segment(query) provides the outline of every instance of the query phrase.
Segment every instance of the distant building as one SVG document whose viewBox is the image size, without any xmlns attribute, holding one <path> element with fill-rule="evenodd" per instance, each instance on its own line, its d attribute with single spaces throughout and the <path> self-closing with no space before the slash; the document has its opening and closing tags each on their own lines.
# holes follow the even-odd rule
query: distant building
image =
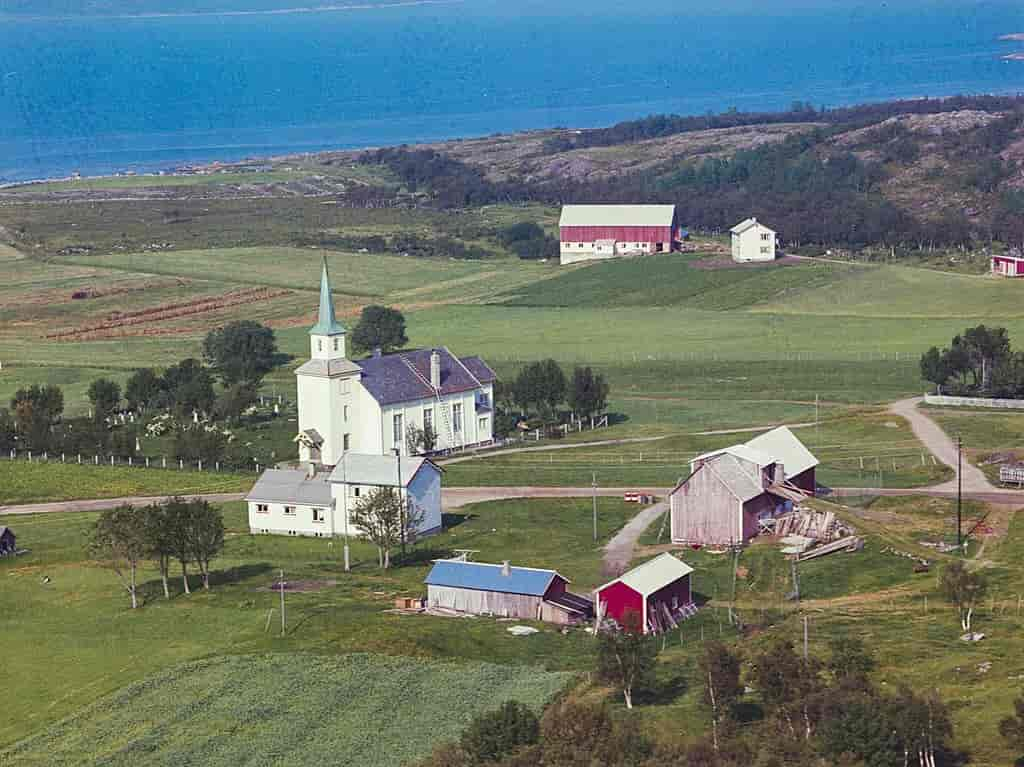
<svg viewBox="0 0 1024 767">
<path fill-rule="evenodd" d="M 383 355 L 378 353 L 359 361 L 347 358 L 345 329 L 336 319 L 325 260 L 322 271 L 318 322 L 309 330 L 311 359 L 296 370 L 298 397 L 298 441 L 300 460 L 334 467 L 345 453 L 390 454 L 396 449 L 408 455 L 407 433 L 411 426 L 421 430 L 429 427 L 436 437 L 435 451 L 490 444 L 493 439 L 493 385 L 497 376 L 480 357 L 457 357 L 444 347 Z"/>
<path fill-rule="evenodd" d="M 991 273 L 995 275 L 1007 277 L 1024 277 L 1024 258 L 1013 256 L 993 256 L 991 259 Z"/>
<path fill-rule="evenodd" d="M 671 252 L 676 249 L 681 235 L 674 205 L 565 205 L 562 210 L 560 221 L 560 258 L 562 265 L 580 261 Z"/>
<path fill-rule="evenodd" d="M 536 620 L 566 625 L 589 619 L 592 613 L 592 603 L 584 597 L 572 593 L 567 590 L 568 580 L 553 570 L 511 566 L 508 562 L 501 564 L 478 563 L 461 560 L 437 560 L 425 580 L 428 592 L 427 608 L 441 608 L 471 614 Z"/>
<path fill-rule="evenodd" d="M 595 590 L 595 605 L 603 606 L 603 615 L 613 619 L 621 625 L 626 612 L 634 611 L 641 616 L 644 633 L 657 633 L 671 627 L 672 623 L 685 617 L 692 611 L 693 603 L 690 579 L 693 568 L 666 552 L 639 566 Z"/>
<path fill-rule="evenodd" d="M 730 229 L 732 259 L 739 263 L 764 261 L 773 261 L 776 257 L 776 232 L 753 218 L 749 218 Z"/>
<path fill-rule="evenodd" d="M 351 524 L 351 515 L 361 499 L 380 487 L 397 488 L 408 509 L 423 517 L 416 530 L 418 537 L 441 530 L 441 469 L 425 458 L 405 458 L 347 453 L 332 471 L 317 472 L 314 467 L 308 471 L 292 469 L 272 469 L 264 472 L 246 498 L 249 514 L 249 525 L 251 533 L 320 537 L 361 536 L 361 532 Z"/>
<path fill-rule="evenodd" d="M 814 494 L 816 485 L 815 473 L 818 461 L 786 427 L 779 427 L 744 444 L 736 445 L 699 456 L 692 461 L 690 475 L 675 487 L 669 497 L 672 542 L 676 543 L 739 546 L 771 526 L 770 521 L 792 510 L 794 504 Z"/>
<path fill-rule="evenodd" d="M 16 553 L 16 536 L 11 528 L 4 526 L 0 526 L 0 556 L 12 555 Z"/>
</svg>

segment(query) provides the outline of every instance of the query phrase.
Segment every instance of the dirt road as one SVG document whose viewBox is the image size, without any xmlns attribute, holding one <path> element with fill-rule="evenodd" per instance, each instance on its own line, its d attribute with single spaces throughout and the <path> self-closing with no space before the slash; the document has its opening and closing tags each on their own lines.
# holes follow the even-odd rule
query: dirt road
<svg viewBox="0 0 1024 767">
<path fill-rule="evenodd" d="M 46 513 L 79 512 L 97 511 L 129 504 L 138 506 L 151 504 L 165 500 L 171 496 L 134 496 L 126 497 L 55 502 L 0 506 L 0 515 L 16 515 Z M 197 497 L 212 502 L 221 502 L 238 501 L 244 499 L 245 493 L 222 493 L 220 494 L 201 494 L 197 495 L 187 494 L 189 498 Z"/>
</svg>

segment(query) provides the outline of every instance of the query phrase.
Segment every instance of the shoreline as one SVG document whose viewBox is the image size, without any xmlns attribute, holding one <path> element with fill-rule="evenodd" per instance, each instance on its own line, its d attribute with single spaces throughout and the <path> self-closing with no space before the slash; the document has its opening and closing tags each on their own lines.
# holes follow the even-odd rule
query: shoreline
<svg viewBox="0 0 1024 767">
<path fill-rule="evenodd" d="M 1000 41 L 1015 42 L 1024 42 L 1024 33 L 1009 33 L 996 38 Z"/>
</svg>

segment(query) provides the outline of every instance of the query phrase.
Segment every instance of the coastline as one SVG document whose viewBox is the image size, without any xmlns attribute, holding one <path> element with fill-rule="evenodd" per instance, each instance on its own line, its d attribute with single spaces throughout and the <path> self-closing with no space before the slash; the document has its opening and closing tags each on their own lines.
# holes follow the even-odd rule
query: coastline
<svg viewBox="0 0 1024 767">
<path fill-rule="evenodd" d="M 1024 33 L 1008 33 L 1010 34 L 1001 35 L 998 39 L 999 41 L 1020 42 L 1024 42 Z"/>
</svg>

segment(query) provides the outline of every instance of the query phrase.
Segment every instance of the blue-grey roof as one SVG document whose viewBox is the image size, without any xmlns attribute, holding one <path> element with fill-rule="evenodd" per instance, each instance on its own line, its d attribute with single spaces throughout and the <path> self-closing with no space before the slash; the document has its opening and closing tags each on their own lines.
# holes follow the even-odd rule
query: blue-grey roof
<svg viewBox="0 0 1024 767">
<path fill-rule="evenodd" d="M 285 469 L 268 469 L 263 472 L 245 499 L 254 502 L 272 502 L 288 504 L 319 506 L 330 506 L 332 499 L 331 489 L 327 474 L 321 473 L 312 478 L 308 477 L 307 472 L 301 470 Z"/>
<path fill-rule="evenodd" d="M 429 385 L 431 348 L 372 357 L 357 361 L 362 373 L 361 383 L 380 405 L 384 405 L 433 397 L 435 393 Z M 496 379 L 494 372 L 478 357 L 456 358 L 447 348 L 440 348 L 441 378 L 440 394 L 445 395 L 477 389 L 482 384 L 493 383 Z"/>
<path fill-rule="evenodd" d="M 425 580 L 427 585 L 519 594 L 534 596 L 543 596 L 555 577 L 563 579 L 556 571 L 521 567 L 509 567 L 509 575 L 503 575 L 503 565 L 469 562 L 458 560 L 438 560 L 434 565 Z"/>
<path fill-rule="evenodd" d="M 345 328 L 336 320 L 327 267 L 326 257 L 324 257 L 322 267 L 318 321 L 309 331 L 310 335 L 336 335 L 345 333 Z"/>
</svg>

